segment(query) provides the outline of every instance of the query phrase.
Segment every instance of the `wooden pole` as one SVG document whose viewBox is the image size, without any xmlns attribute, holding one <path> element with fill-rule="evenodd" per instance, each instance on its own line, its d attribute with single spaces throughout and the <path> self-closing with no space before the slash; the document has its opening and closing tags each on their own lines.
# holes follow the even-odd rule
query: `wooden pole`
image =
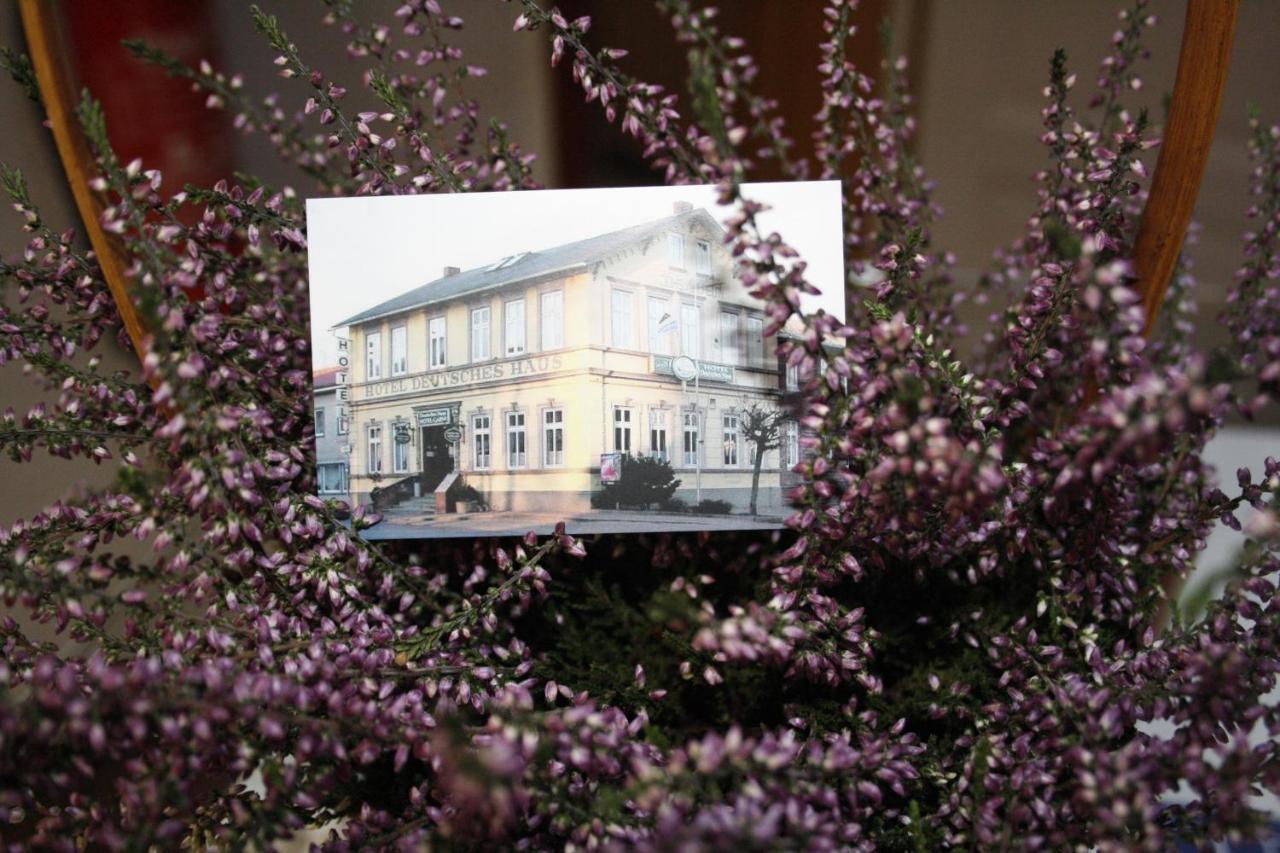
<svg viewBox="0 0 1280 853">
<path fill-rule="evenodd" d="M 1227 76 L 1240 0 L 1188 0 L 1172 101 L 1148 200 L 1142 215 L 1132 257 L 1146 314 L 1145 335 L 1150 338 L 1183 243 L 1205 170 Z"/>
<path fill-rule="evenodd" d="M 102 228 L 102 214 L 107 205 L 102 194 L 91 189 L 90 182 L 98 173 L 96 160 L 75 114 L 79 97 L 57 16 L 58 5 L 47 0 L 18 0 L 28 49 L 39 86 L 41 97 L 60 158 L 83 225 L 139 360 L 145 356 L 149 336 L 130 294 L 126 272 L 125 253 L 118 240 Z"/>
</svg>

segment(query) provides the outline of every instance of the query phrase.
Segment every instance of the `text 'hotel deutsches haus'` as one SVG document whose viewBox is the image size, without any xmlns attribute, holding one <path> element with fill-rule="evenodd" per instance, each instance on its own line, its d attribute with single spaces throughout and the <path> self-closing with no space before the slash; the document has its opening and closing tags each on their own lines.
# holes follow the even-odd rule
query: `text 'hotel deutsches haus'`
<svg viewBox="0 0 1280 853">
<path fill-rule="evenodd" d="M 561 246 L 509 256 L 469 271 L 447 268 L 442 277 L 354 315 L 333 327 L 346 330 L 350 365 L 343 422 L 351 498 L 364 503 L 374 488 L 415 477 L 424 494 L 455 470 L 497 510 L 586 510 L 600 482 L 601 455 L 612 452 L 667 458 L 681 482 L 677 497 L 693 502 L 696 470 L 702 499 L 728 500 L 739 512 L 749 503 L 754 452 L 742 438 L 742 411 L 751 405 L 778 409 L 793 377 L 782 367 L 760 303 L 738 281 L 720 226 L 708 212 L 677 202 L 673 216 Z M 766 453 L 760 479 L 759 512 L 780 513 L 785 471 L 797 461 L 797 426 L 790 419 L 781 426 L 779 447 Z M 682 384 L 672 364 L 681 355 L 694 359 L 698 375 Z"/>
</svg>

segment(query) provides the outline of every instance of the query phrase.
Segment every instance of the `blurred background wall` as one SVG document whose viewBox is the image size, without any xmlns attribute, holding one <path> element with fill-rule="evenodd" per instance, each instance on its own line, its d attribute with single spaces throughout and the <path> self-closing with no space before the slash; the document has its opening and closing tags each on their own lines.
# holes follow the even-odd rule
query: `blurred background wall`
<svg viewBox="0 0 1280 853">
<path fill-rule="evenodd" d="M 863 33 L 857 47 L 867 66 L 880 60 L 876 20 L 893 22 L 897 48 L 909 54 L 919 119 L 917 152 L 947 213 L 935 232 L 936 243 L 957 253 L 961 286 L 982 271 L 993 249 L 1014 240 L 1035 204 L 1031 175 L 1047 162 L 1039 142 L 1041 95 L 1053 49 L 1066 48 L 1082 106 L 1124 5 L 1110 0 L 969 0 L 862 0 Z M 525 149 L 540 154 L 536 175 L 549 187 L 655 183 L 657 179 L 640 161 L 637 147 L 599 119 L 597 104 L 583 106 L 566 67 L 550 70 L 542 34 L 512 33 L 516 6 L 494 0 L 441 0 L 443 7 L 467 19 L 457 41 L 470 61 L 490 70 L 469 89 L 491 115 L 503 119 Z M 183 115 L 179 128 L 206 127 L 206 119 L 177 104 L 154 70 L 137 71 L 116 40 L 125 29 L 178 53 L 207 50 L 215 66 L 244 74 L 251 92 L 281 91 L 283 106 L 296 110 L 307 96 L 306 84 L 276 77 L 272 50 L 253 29 L 246 4 L 237 0 L 102 2 L 65 0 L 82 61 L 101 95 L 124 112 L 109 118 L 116 133 L 146 128 L 165 112 Z M 1269 0 L 1244 0 L 1223 109 L 1196 216 L 1204 231 L 1195 249 L 1203 342 L 1219 341 L 1222 331 L 1214 321 L 1236 265 L 1247 200 L 1246 104 L 1256 103 L 1267 121 L 1280 121 L 1280 6 Z M 742 35 L 762 67 L 760 88 L 781 101 L 801 148 L 807 145 L 818 103 L 816 63 L 822 4 L 814 0 L 723 0 L 722 28 Z M 647 0 L 560 0 L 567 13 L 593 15 L 595 39 L 631 51 L 623 66 L 642 76 L 681 90 L 685 77 L 683 49 L 674 43 L 670 27 Z M 49 221 L 68 227 L 77 222 L 52 145 L 37 108 L 6 80 L 0 87 L 0 160 L 22 166 Z M 15 484 L 0 491 L 0 523 L 9 524 L 84 483 L 103 483 L 110 474 L 89 464 L 41 458 L 27 467 L 0 461 L 0 471 Z M 321 24 L 322 4 L 264 1 L 310 62 L 336 76 L 353 73 L 340 31 Z M 1143 67 L 1146 86 L 1136 97 L 1157 119 L 1163 115 L 1162 100 L 1172 87 L 1185 4 L 1156 1 L 1151 9 L 1163 19 L 1148 43 L 1154 55 Z M 217 142 L 203 164 L 221 162 L 309 193 L 305 179 L 278 162 L 264 140 L 238 135 L 215 121 L 207 132 Z M 21 412 L 43 394 L 11 364 L 0 368 L 0 402 Z M 0 7 L 0 44 L 23 47 L 15 3 Z M 0 253 L 18 252 L 24 243 L 16 216 L 4 221 L 0 211 Z M 359 6 L 369 15 L 392 21 L 395 0 L 372 0 Z M 133 364 L 132 352 L 109 352 L 108 363 L 125 369 Z M 178 6 L 186 23 L 173 24 L 165 10 Z M 185 143 L 176 139 L 160 152 L 172 154 Z"/>
</svg>

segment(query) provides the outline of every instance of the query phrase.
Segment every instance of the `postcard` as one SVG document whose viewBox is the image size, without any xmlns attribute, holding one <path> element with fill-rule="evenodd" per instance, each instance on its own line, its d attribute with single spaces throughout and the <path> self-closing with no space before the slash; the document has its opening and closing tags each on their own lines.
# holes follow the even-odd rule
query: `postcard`
<svg viewBox="0 0 1280 853">
<path fill-rule="evenodd" d="M 744 287 L 722 225 L 734 212 L 718 205 L 713 186 L 683 186 L 321 199 L 307 201 L 317 480 L 319 495 L 374 507 L 383 520 L 361 534 L 378 539 L 547 534 L 562 519 L 571 533 L 768 529 L 781 526 L 800 455 L 796 376 L 778 355 L 779 333 L 767 335 L 763 304 Z M 759 219 L 766 232 L 776 231 L 806 259 L 808 278 L 823 291 L 802 307 L 844 316 L 840 185 L 838 181 L 749 184 L 744 194 L 769 206 Z"/>
</svg>

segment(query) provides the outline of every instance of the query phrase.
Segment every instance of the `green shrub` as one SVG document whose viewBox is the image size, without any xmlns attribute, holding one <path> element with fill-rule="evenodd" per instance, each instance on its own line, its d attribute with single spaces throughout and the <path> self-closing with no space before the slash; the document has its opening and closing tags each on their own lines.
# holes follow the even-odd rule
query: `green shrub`
<svg viewBox="0 0 1280 853">
<path fill-rule="evenodd" d="M 654 505 L 661 506 L 670 501 L 681 481 L 676 478 L 668 460 L 628 455 L 623 456 L 620 467 L 620 477 L 618 481 L 604 485 L 601 491 L 592 495 L 592 507 L 607 508 L 617 506 L 647 508 Z"/>
<path fill-rule="evenodd" d="M 732 511 L 732 506 L 730 502 L 719 499 L 704 499 L 697 504 L 696 511 L 703 514 L 730 514 Z"/>
</svg>

